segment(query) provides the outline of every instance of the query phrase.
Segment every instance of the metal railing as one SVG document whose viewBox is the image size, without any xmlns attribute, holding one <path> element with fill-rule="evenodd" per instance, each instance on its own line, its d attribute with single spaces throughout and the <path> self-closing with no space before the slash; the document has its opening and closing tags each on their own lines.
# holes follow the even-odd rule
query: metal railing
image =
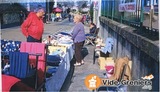
<svg viewBox="0 0 160 92">
<path fill-rule="evenodd" d="M 153 0 L 153 2 L 147 2 L 150 0 L 131 0 L 130 1 L 135 1 L 135 11 L 133 12 L 125 12 L 127 11 L 121 12 L 119 10 L 119 6 L 122 2 L 120 1 L 125 1 L 123 0 L 102 0 L 101 5 L 102 5 L 101 8 L 101 15 L 116 21 L 122 23 L 136 28 L 140 28 L 141 30 L 141 27 L 144 31 L 144 27 L 147 31 L 148 29 L 150 30 L 154 30 L 158 32 L 159 28 L 158 30 L 158 26 L 156 30 L 156 28 L 150 28 L 150 26 L 145 26 L 143 25 L 145 12 L 144 6 L 145 7 L 147 6 L 150 7 L 151 3 L 155 4 L 155 2 L 158 7 L 158 0 Z M 127 1 L 129 1 L 129 0 L 124 0 Z"/>
</svg>

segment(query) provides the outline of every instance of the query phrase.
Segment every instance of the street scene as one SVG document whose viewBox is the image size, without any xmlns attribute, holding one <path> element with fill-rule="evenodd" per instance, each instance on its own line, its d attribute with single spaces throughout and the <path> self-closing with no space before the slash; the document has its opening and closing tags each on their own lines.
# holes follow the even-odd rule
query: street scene
<svg viewBox="0 0 160 92">
<path fill-rule="evenodd" d="M 141 91 L 152 91 L 159 92 L 159 15 L 158 0 L 73 0 L 26 0 L 4 0 L 0 2 L 1 38 L 1 81 L 2 85 L 0 88 L 2 92 L 15 91 L 31 91 L 62 92 L 60 91 L 73 92 L 103 91 L 106 92 L 111 91 L 118 92 L 116 91 L 128 92 L 132 91 L 136 92 Z"/>
</svg>

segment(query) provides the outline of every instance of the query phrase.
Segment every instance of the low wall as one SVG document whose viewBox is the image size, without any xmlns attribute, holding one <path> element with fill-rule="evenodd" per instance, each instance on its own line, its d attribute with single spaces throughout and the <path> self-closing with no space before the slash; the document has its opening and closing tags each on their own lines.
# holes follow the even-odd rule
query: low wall
<svg viewBox="0 0 160 92">
<path fill-rule="evenodd" d="M 131 58 L 132 62 L 132 78 L 133 80 L 142 79 L 140 78 L 150 74 L 153 74 L 154 78 L 153 80 L 152 78 L 152 90 L 159 90 L 159 47 L 157 43 L 135 33 L 134 32 L 136 29 L 133 28 L 119 23 L 102 16 L 99 18 L 100 22 L 100 34 L 99 34 L 104 40 L 108 37 L 112 37 L 114 40 L 114 45 L 112 55 L 114 59 L 126 56 L 128 56 Z M 128 90 L 131 91 L 140 91 L 144 90 L 141 85 L 140 87 L 137 86 L 131 86 L 133 87 L 128 87 Z"/>
<path fill-rule="evenodd" d="M 7 13 L 3 13 L 1 19 L 2 26 L 1 24 L 2 29 L 4 28 L 15 27 L 13 26 L 18 26 L 22 23 L 19 22 L 21 22 L 20 17 L 20 12 L 5 12 Z"/>
</svg>

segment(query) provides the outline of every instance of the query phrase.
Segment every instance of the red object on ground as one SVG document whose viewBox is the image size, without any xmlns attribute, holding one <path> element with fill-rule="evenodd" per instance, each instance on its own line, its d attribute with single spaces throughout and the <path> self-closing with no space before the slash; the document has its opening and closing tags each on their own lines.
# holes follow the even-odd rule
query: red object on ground
<svg viewBox="0 0 160 92">
<path fill-rule="evenodd" d="M 18 91 L 30 91 L 34 92 L 35 90 L 22 82 L 21 80 L 15 77 L 7 75 L 2 75 L 2 92 Z"/>
<path fill-rule="evenodd" d="M 62 12 L 62 9 L 58 8 L 54 8 L 53 11 L 54 12 Z"/>
<path fill-rule="evenodd" d="M 108 66 L 105 66 L 105 70 L 106 68 L 107 73 L 112 74 L 114 73 L 114 66 L 110 65 L 106 65 Z"/>
<path fill-rule="evenodd" d="M 2 75 L 2 91 L 5 92 L 10 92 L 11 87 L 15 84 L 20 81 L 18 78 L 11 76 L 6 75 Z"/>
</svg>

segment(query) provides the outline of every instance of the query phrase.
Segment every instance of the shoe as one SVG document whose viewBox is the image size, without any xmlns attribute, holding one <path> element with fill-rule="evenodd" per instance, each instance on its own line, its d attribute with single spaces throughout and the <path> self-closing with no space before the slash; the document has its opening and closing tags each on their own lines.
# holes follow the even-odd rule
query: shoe
<svg viewBox="0 0 160 92">
<path fill-rule="evenodd" d="M 75 63 L 74 66 L 81 66 L 81 63 Z"/>
<path fill-rule="evenodd" d="M 82 65 L 84 65 L 84 61 L 82 59 L 81 64 Z"/>
</svg>

